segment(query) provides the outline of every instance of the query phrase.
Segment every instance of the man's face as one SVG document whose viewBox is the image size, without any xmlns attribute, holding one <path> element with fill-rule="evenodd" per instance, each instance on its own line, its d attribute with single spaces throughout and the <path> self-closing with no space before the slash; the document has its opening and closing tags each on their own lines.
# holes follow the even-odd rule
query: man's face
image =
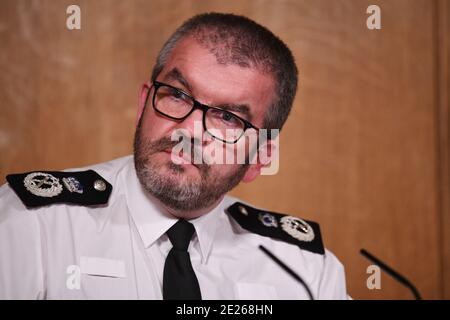
<svg viewBox="0 0 450 320">
<path fill-rule="evenodd" d="M 241 180 L 250 181 L 257 177 L 258 165 L 232 164 L 193 164 L 190 155 L 181 155 L 186 161 L 180 164 L 175 164 L 172 159 L 171 150 L 179 141 L 171 141 L 171 135 L 176 130 L 183 130 L 200 143 L 195 151 L 200 153 L 212 144 L 223 149 L 223 154 L 236 153 L 239 148 L 246 148 L 246 140 L 244 136 L 235 144 L 227 144 L 211 138 L 203 129 L 202 121 L 203 111 L 196 108 L 184 121 L 172 120 L 156 112 L 153 107 L 151 100 L 154 88 L 150 88 L 149 99 L 144 113 L 142 102 L 139 117 L 139 121 L 135 136 L 135 161 L 137 174 L 143 187 L 179 216 L 184 217 L 179 212 L 186 212 L 188 218 L 192 218 L 192 212 L 212 207 L 222 198 L 224 194 L 236 186 Z M 171 54 L 157 81 L 179 88 L 203 104 L 226 108 L 261 129 L 266 110 L 273 98 L 274 86 L 271 76 L 252 68 L 243 68 L 232 64 L 224 65 L 218 63 L 214 54 L 189 36 L 180 41 Z M 146 97 L 144 92 L 141 98 Z"/>
</svg>

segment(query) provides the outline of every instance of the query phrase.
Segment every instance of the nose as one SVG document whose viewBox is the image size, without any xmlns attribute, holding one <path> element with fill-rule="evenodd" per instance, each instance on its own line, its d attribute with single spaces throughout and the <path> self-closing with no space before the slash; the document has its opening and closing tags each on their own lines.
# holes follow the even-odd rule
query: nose
<svg viewBox="0 0 450 320">
<path fill-rule="evenodd" d="M 206 142 L 205 138 L 206 138 L 203 125 L 203 111 L 199 109 L 195 109 L 188 117 L 178 123 L 175 129 L 182 129 L 187 131 L 190 135 L 190 137 L 205 144 Z"/>
</svg>

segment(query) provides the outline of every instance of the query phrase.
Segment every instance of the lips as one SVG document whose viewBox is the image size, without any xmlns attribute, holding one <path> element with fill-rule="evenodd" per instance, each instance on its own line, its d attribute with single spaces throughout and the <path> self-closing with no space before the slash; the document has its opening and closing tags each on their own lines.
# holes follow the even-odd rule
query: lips
<svg viewBox="0 0 450 320">
<path fill-rule="evenodd" d="M 181 152 L 179 153 L 178 154 L 174 153 L 173 154 L 171 149 L 167 149 L 162 152 L 164 152 L 170 155 L 172 162 L 174 162 L 176 164 L 181 164 L 192 165 L 196 167 L 197 167 L 190 155 L 188 153 L 184 153 L 181 149 Z M 180 154 L 180 153 L 181 153 L 181 157 Z"/>
</svg>

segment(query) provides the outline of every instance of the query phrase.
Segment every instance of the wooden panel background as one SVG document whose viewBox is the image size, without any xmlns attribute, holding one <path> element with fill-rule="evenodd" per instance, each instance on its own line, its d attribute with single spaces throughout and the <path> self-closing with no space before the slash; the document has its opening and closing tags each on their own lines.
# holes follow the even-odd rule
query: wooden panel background
<svg viewBox="0 0 450 320">
<path fill-rule="evenodd" d="M 450 84 L 450 1 L 444 0 L 439 0 L 437 7 L 437 35 L 436 47 L 437 55 L 436 68 L 438 77 L 437 96 L 437 110 L 436 115 L 438 126 L 438 142 L 439 166 L 437 169 L 439 180 L 440 191 L 439 196 L 439 209 L 441 221 L 442 263 L 442 275 L 443 273 L 442 285 L 443 295 L 446 299 L 450 299 L 450 200 L 450 96 L 449 92 Z"/>
<path fill-rule="evenodd" d="M 131 0 L 61 1 L 1 0 L 0 9 L 0 183 L 8 172 L 41 169 L 59 169 L 96 163 L 131 153 L 139 86 L 148 78 L 156 55 L 164 41 L 182 21 L 196 13 L 211 11 L 233 12 L 246 15 L 267 26 L 287 42 L 294 52 L 300 71 L 300 87 L 292 114 L 281 136 L 280 170 L 278 175 L 259 178 L 255 183 L 239 187 L 232 193 L 256 205 L 313 219 L 321 223 L 326 244 L 346 266 L 349 292 L 354 299 L 410 299 L 410 292 L 382 273 L 382 290 L 368 290 L 366 285 L 368 261 L 359 255 L 359 248 L 365 248 L 405 274 L 417 285 L 426 299 L 450 298 L 449 130 L 449 6 L 447 0 L 408 0 L 370 1 L 366 0 L 312 1 L 303 0 L 199 1 L 149 1 Z M 69 4 L 79 4 L 82 15 L 82 30 L 70 31 L 65 28 L 66 9 Z M 382 12 L 382 30 L 371 31 L 366 28 L 366 8 L 371 4 L 380 5 Z"/>
</svg>

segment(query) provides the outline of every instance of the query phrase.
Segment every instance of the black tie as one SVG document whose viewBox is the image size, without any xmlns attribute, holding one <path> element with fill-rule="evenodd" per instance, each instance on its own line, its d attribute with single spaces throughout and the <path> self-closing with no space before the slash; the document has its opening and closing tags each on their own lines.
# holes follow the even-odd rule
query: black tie
<svg viewBox="0 0 450 320">
<path fill-rule="evenodd" d="M 199 284 L 191 263 L 189 253 L 187 250 L 191 239 L 195 231 L 194 225 L 184 220 L 180 220 L 168 230 L 167 234 L 173 246 L 166 259 L 164 267 L 163 282 L 163 300 L 179 300 L 183 299 L 190 300 L 201 300 L 201 294 Z"/>
</svg>

